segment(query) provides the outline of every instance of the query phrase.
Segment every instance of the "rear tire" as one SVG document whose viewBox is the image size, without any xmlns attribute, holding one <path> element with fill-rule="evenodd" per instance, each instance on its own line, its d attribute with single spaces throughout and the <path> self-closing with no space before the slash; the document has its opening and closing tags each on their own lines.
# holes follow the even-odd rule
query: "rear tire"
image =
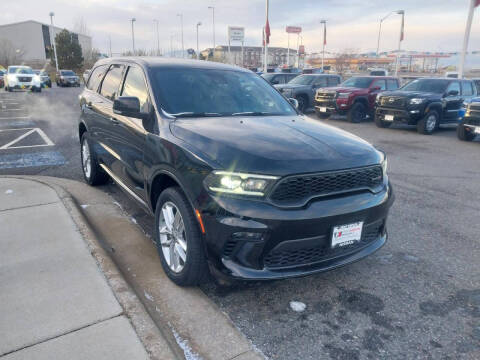
<svg viewBox="0 0 480 360">
<path fill-rule="evenodd" d="M 459 124 L 457 128 L 457 138 L 463 141 L 471 141 L 475 138 L 475 134 L 470 131 L 467 131 L 464 126 L 462 121 L 462 123 Z"/>
<path fill-rule="evenodd" d="M 85 181 L 90 185 L 93 186 L 104 184 L 109 180 L 109 176 L 100 166 L 97 159 L 97 156 L 91 142 L 88 132 L 85 132 L 81 138 L 81 159 L 82 169 Z"/>
<path fill-rule="evenodd" d="M 424 135 L 431 135 L 438 128 L 439 124 L 439 115 L 437 111 L 435 110 L 430 110 L 417 124 L 417 132 Z"/>
<path fill-rule="evenodd" d="M 157 199 L 155 211 L 155 241 L 162 266 L 167 276 L 176 284 L 180 286 L 194 286 L 206 281 L 209 276 L 209 271 L 203 247 L 203 241 L 198 222 L 194 215 L 193 209 L 183 192 L 177 187 L 170 187 L 163 191 Z"/>
<path fill-rule="evenodd" d="M 374 120 L 375 123 L 377 127 L 382 128 L 386 128 L 390 127 L 392 123 L 382 120 L 381 119 L 379 116 L 375 115 Z"/>
<path fill-rule="evenodd" d="M 366 119 L 366 109 L 365 105 L 359 102 L 356 102 L 352 107 L 348 113 L 347 116 L 348 121 L 352 123 L 359 123 Z"/>
</svg>

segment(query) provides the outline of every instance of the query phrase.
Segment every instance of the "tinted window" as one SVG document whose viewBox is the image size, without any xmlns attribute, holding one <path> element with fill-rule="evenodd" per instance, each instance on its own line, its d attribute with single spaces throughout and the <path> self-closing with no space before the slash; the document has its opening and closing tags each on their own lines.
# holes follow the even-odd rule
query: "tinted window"
<svg viewBox="0 0 480 360">
<path fill-rule="evenodd" d="M 34 74 L 32 69 L 27 67 L 9 67 L 8 70 L 9 73 L 12 74 Z"/>
<path fill-rule="evenodd" d="M 386 90 L 386 81 L 383 79 L 379 80 L 375 80 L 373 84 L 371 85 L 374 87 L 380 87 L 381 92 L 382 91 Z"/>
<path fill-rule="evenodd" d="M 314 81 L 316 78 L 316 76 L 308 75 L 301 75 L 291 80 L 289 83 L 292 84 L 307 85 L 311 85 Z"/>
<path fill-rule="evenodd" d="M 291 81 L 293 79 L 299 75 L 296 74 L 289 74 L 291 75 L 287 75 L 286 81 L 287 83 Z"/>
<path fill-rule="evenodd" d="M 474 93 L 473 87 L 471 82 L 469 81 L 462 81 L 462 94 L 466 96 L 472 96 Z"/>
<path fill-rule="evenodd" d="M 372 82 L 372 78 L 364 77 L 353 77 L 343 82 L 342 86 L 348 87 L 361 88 L 368 88 Z"/>
<path fill-rule="evenodd" d="M 288 101 L 267 83 L 255 74 L 241 71 L 210 69 L 185 68 L 179 69 L 157 68 L 152 70 L 152 76 L 151 80 L 156 100 L 165 111 L 171 114 L 188 113 L 193 113 L 198 115 L 182 114 L 175 116 L 213 116 L 217 115 L 230 116 L 240 113 L 248 112 L 252 115 L 295 115 L 295 111 Z"/>
<path fill-rule="evenodd" d="M 327 85 L 327 77 L 317 77 L 313 83 L 313 85 L 317 86 L 318 87 L 326 87 Z"/>
<path fill-rule="evenodd" d="M 134 67 L 130 67 L 127 73 L 124 85 L 123 87 L 122 96 L 131 96 L 139 98 L 141 112 L 147 113 L 149 112 L 148 99 L 148 92 L 146 84 L 144 79 L 143 72 L 140 68 Z"/>
<path fill-rule="evenodd" d="M 447 89 L 446 91 L 447 95 L 450 91 L 457 91 L 459 95 L 461 93 L 460 90 L 460 83 L 458 81 L 454 81 L 449 84 Z"/>
<path fill-rule="evenodd" d="M 101 92 L 100 90 L 101 95 L 113 101 L 116 97 L 118 92 L 122 76 L 123 70 L 123 66 L 119 65 L 112 65 L 106 75 L 102 83 L 101 88 Z"/>
<path fill-rule="evenodd" d="M 425 92 L 440 93 L 444 93 L 446 88 L 450 81 L 443 79 L 418 79 L 410 82 L 401 88 L 402 90 L 407 91 L 416 91 Z"/>
<path fill-rule="evenodd" d="M 475 85 L 477 89 L 477 93 L 480 94 L 480 80 L 474 80 Z"/>
<path fill-rule="evenodd" d="M 88 81 L 87 86 L 88 89 L 96 91 L 97 90 L 100 83 L 107 68 L 107 65 L 102 65 L 95 68 L 95 69 L 92 73 Z"/>
<path fill-rule="evenodd" d="M 64 76 L 76 76 L 76 75 L 73 71 L 69 70 L 64 70 L 60 71 L 61 75 Z"/>
<path fill-rule="evenodd" d="M 398 89 L 398 84 L 397 80 L 393 79 L 387 79 L 387 90 L 394 90 Z"/>
<path fill-rule="evenodd" d="M 327 81 L 327 85 L 330 86 L 334 86 L 339 84 L 339 82 L 340 82 L 338 77 L 328 77 Z"/>
<path fill-rule="evenodd" d="M 386 72 L 387 71 L 381 70 L 375 70 L 370 72 L 370 75 L 375 76 L 383 76 L 387 75 Z"/>
</svg>

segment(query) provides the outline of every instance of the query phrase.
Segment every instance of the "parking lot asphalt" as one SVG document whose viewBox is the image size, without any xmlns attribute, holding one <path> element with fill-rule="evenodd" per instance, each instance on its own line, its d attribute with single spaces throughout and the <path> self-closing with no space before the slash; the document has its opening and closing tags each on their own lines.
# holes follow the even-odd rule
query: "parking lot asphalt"
<svg viewBox="0 0 480 360">
<path fill-rule="evenodd" d="M 413 127 L 398 126 L 388 129 L 379 129 L 371 122 L 351 124 L 339 119 L 321 120 L 362 137 L 387 153 L 390 177 L 396 196 L 388 221 L 389 241 L 379 252 L 357 263 L 329 272 L 302 278 L 279 281 L 242 283 L 226 288 L 210 283 L 202 286 L 202 290 L 231 318 L 236 326 L 268 357 L 274 359 L 478 359 L 480 355 L 480 265 L 480 139 L 470 143 L 458 141 L 454 128 L 441 129 L 432 136 L 419 135 Z M 78 98 L 81 88 L 54 88 L 38 94 L 0 92 L 0 174 L 39 174 L 82 180 L 77 138 L 76 121 L 79 113 Z M 114 185 L 102 186 L 126 210 L 147 233 L 151 232 L 153 220 Z"/>
</svg>

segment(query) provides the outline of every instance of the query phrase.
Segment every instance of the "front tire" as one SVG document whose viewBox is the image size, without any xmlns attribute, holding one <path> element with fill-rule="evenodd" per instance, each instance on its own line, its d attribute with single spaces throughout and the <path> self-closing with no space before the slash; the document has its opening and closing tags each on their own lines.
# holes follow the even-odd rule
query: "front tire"
<svg viewBox="0 0 480 360">
<path fill-rule="evenodd" d="M 467 131 L 463 124 L 464 123 L 460 123 L 457 128 L 457 138 L 463 141 L 471 141 L 475 138 L 475 134 L 470 131 Z"/>
<path fill-rule="evenodd" d="M 104 184 L 108 181 L 109 177 L 100 166 L 90 138 L 88 132 L 86 132 L 82 135 L 81 142 L 81 159 L 82 169 L 85 181 L 90 185 L 93 186 Z"/>
<path fill-rule="evenodd" d="M 356 102 L 352 107 L 348 113 L 347 116 L 348 121 L 352 123 L 359 123 L 363 121 L 366 117 L 366 110 L 365 105 L 359 102 Z"/>
<path fill-rule="evenodd" d="M 160 195 L 157 200 L 155 211 L 155 241 L 163 269 L 169 278 L 175 283 L 180 286 L 191 286 L 199 284 L 203 282 L 208 278 L 209 272 L 203 248 L 203 242 L 198 223 L 194 215 L 192 207 L 183 193 L 178 187 L 170 187 L 163 191 Z"/>
<path fill-rule="evenodd" d="M 417 124 L 417 129 L 418 133 L 425 135 L 431 135 L 438 128 L 439 124 L 439 115 L 437 111 L 435 110 L 430 110 Z"/>
<path fill-rule="evenodd" d="M 375 123 L 377 127 L 382 128 L 386 128 L 390 127 L 392 123 L 382 120 L 379 116 L 375 115 L 374 120 Z"/>
<path fill-rule="evenodd" d="M 306 109 L 307 105 L 307 101 L 305 97 L 303 96 L 300 96 L 296 97 L 296 99 L 298 102 L 298 110 L 302 113 L 304 113 Z"/>
</svg>

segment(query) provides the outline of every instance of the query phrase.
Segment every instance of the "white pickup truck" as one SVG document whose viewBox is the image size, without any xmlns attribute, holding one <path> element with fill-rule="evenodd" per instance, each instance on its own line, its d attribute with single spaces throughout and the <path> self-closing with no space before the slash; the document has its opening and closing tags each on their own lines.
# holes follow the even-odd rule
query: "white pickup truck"
<svg viewBox="0 0 480 360">
<path fill-rule="evenodd" d="M 5 86 L 5 90 L 11 92 L 14 90 L 30 90 L 33 92 L 41 92 L 41 81 L 40 76 L 36 75 L 30 67 L 26 66 L 9 66 L 7 69 L 7 73 L 4 77 Z"/>
</svg>

